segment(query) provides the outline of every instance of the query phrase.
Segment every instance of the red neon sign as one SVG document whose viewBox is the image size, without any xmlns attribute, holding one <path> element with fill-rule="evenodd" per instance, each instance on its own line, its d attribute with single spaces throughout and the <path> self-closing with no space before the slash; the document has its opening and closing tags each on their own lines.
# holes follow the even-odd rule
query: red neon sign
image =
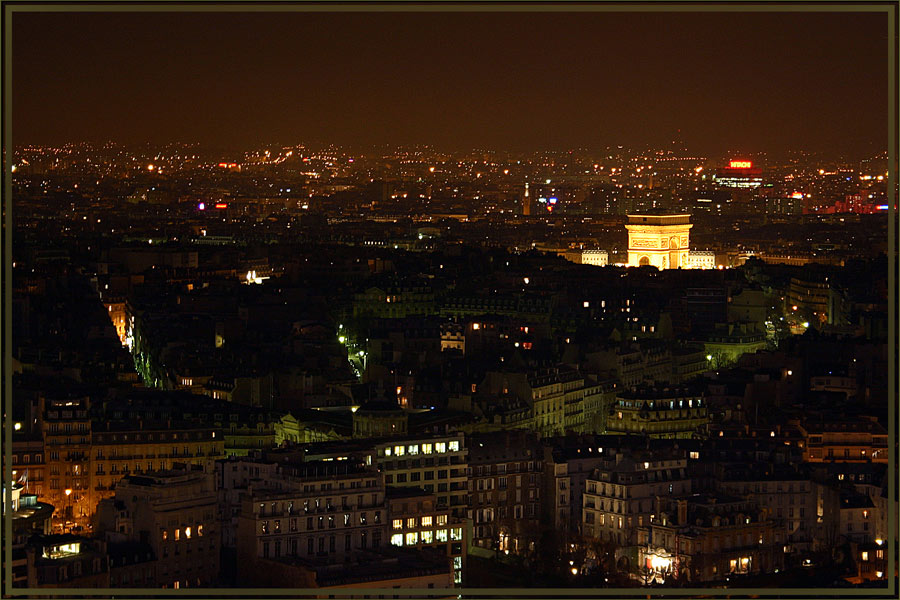
<svg viewBox="0 0 900 600">
<path fill-rule="evenodd" d="M 730 163 L 730 168 L 752 168 L 752 161 L 747 161 L 731 160 Z"/>
<path fill-rule="evenodd" d="M 228 203 L 216 203 L 215 206 L 216 209 L 226 209 L 228 205 L 226 204 Z"/>
</svg>

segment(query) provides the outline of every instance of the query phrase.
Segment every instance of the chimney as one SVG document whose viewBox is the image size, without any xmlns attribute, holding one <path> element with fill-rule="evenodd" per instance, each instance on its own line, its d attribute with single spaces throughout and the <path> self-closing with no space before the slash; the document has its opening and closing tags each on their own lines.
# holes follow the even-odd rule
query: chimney
<svg viewBox="0 0 900 600">
<path fill-rule="evenodd" d="M 677 502 L 677 520 L 679 525 L 685 525 L 687 522 L 688 507 L 688 503 L 686 499 L 678 499 Z"/>
</svg>

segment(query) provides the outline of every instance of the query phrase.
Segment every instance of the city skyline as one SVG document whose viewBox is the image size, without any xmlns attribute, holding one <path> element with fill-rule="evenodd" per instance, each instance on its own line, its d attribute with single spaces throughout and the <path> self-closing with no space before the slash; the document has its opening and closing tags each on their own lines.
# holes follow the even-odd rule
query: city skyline
<svg viewBox="0 0 900 600">
<path fill-rule="evenodd" d="M 798 148 L 836 158 L 863 158 L 886 150 L 887 77 L 886 24 L 879 13 L 480 13 L 261 13 L 148 13 L 16 13 L 13 23 L 13 132 L 15 145 L 113 139 L 125 143 L 192 141 L 206 145 L 235 146 L 299 139 L 346 145 L 435 145 L 450 150 L 482 147 L 513 151 L 542 148 L 556 150 L 613 145 L 670 146 L 676 138 L 701 155 L 765 152 L 777 156 Z"/>
<path fill-rule="evenodd" d="M 600 5 L 428 5 L 344 5 L 226 5 L 73 5 L 68 13 L 7 3 L 13 71 L 7 72 L 5 237 L 8 249 L 4 410 L 5 565 L 10 596 L 61 588 L 105 595 L 263 587 L 273 594 L 324 596 L 518 596 L 517 590 L 648 593 L 780 595 L 835 588 L 890 595 L 897 579 L 896 380 L 887 374 L 895 361 L 896 156 L 893 75 L 895 6 L 841 7 L 718 5 L 714 14 L 684 5 Z"/>
</svg>

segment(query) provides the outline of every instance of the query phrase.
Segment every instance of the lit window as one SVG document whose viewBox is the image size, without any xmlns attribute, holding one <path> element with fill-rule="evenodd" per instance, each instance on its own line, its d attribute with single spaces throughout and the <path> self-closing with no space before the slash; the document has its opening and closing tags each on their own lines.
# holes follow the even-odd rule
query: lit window
<svg viewBox="0 0 900 600">
<path fill-rule="evenodd" d="M 421 523 L 423 527 L 431 527 L 433 523 L 433 517 L 431 516 L 424 516 L 422 517 L 422 521 Z"/>
<path fill-rule="evenodd" d="M 180 529 L 176 529 L 174 530 L 175 534 L 175 541 L 179 541 L 180 539 Z"/>
<path fill-rule="evenodd" d="M 446 542 L 448 538 L 448 533 L 447 529 L 440 529 L 435 531 L 436 541 L 439 542 Z"/>
<path fill-rule="evenodd" d="M 403 534 L 395 534 L 391 536 L 391 544 L 397 546 L 403 546 Z"/>
<path fill-rule="evenodd" d="M 402 529 L 402 519 L 393 519 L 392 524 L 392 528 L 395 529 Z"/>
<path fill-rule="evenodd" d="M 462 540 L 462 528 L 451 528 L 450 533 L 450 537 L 451 541 L 457 541 Z"/>
<path fill-rule="evenodd" d="M 407 519 L 407 528 L 415 528 L 416 526 L 416 517 L 412 517 Z"/>
<path fill-rule="evenodd" d="M 387 456 L 391 456 L 392 455 L 392 451 L 390 447 L 387 447 L 384 449 L 386 457 Z"/>
<path fill-rule="evenodd" d="M 437 515 L 437 520 L 436 518 L 437 525 L 441 526 L 447 524 L 447 517 L 446 513 L 441 515 Z"/>
<path fill-rule="evenodd" d="M 162 533 L 162 539 L 163 541 L 167 541 L 168 539 L 168 534 L 167 530 L 163 530 Z"/>
<path fill-rule="evenodd" d="M 406 545 L 416 545 L 418 541 L 418 532 L 406 533 L 405 539 Z"/>
<path fill-rule="evenodd" d="M 395 446 L 394 449 L 394 455 L 397 456 L 403 456 L 405 453 L 405 447 L 403 446 Z"/>
<path fill-rule="evenodd" d="M 449 451 L 459 451 L 459 441 L 450 441 L 448 445 Z"/>
<path fill-rule="evenodd" d="M 442 442 L 440 442 L 435 444 L 435 452 L 440 453 L 444 453 L 447 451 L 446 447 L 446 443 Z"/>
<path fill-rule="evenodd" d="M 863 551 L 861 554 L 861 558 L 864 562 L 869 560 L 869 555 L 867 551 Z"/>
<path fill-rule="evenodd" d="M 409 455 L 417 455 L 419 452 L 419 446 L 417 445 L 409 445 L 407 449 Z"/>
<path fill-rule="evenodd" d="M 433 452 L 433 448 L 432 444 L 428 443 L 422 445 L 422 453 L 425 454 L 430 454 Z"/>
<path fill-rule="evenodd" d="M 191 535 L 191 527 L 186 527 L 185 530 L 185 535 L 186 539 L 190 539 Z"/>
<path fill-rule="evenodd" d="M 199 525 L 197 525 L 197 535 L 201 537 L 203 536 L 203 525 L 201 524 Z"/>
</svg>

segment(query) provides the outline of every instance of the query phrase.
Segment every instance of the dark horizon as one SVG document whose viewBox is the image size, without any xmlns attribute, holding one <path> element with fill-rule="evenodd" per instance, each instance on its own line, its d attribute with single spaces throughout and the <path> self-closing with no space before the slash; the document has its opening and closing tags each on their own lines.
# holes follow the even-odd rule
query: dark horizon
<svg viewBox="0 0 900 600">
<path fill-rule="evenodd" d="M 798 150 L 855 160 L 887 150 L 887 23 L 883 13 L 773 13 L 764 13 L 202 13 L 16 13 L 13 17 L 13 146 L 113 140 L 124 145 L 188 142 L 230 148 L 290 140 L 349 146 L 429 146 L 448 151 L 484 148 L 499 151 L 563 150 L 612 146 L 665 148 L 678 138 L 691 151 L 708 158 L 729 152 L 781 156 Z"/>
</svg>

